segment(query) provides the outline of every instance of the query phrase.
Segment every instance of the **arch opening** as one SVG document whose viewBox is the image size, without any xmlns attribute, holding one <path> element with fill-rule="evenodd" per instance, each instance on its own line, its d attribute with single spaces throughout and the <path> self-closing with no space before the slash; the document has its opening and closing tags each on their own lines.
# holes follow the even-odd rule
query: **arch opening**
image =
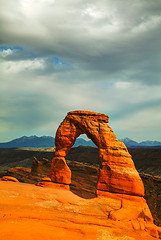
<svg viewBox="0 0 161 240">
<path fill-rule="evenodd" d="M 80 146 L 86 146 L 93 147 L 97 148 L 97 147 L 91 139 L 89 139 L 85 133 L 83 133 L 77 138 L 76 139 L 76 140 L 73 146 L 72 147 L 72 148 Z"/>
<path fill-rule="evenodd" d="M 82 137 L 81 139 L 82 133 L 76 140 L 77 141 L 80 137 L 81 141 L 76 144 L 73 145 L 66 157 L 66 161 L 71 171 L 71 179 L 70 190 L 75 194 L 83 198 L 95 198 L 96 196 L 96 187 L 98 179 L 99 165 L 100 165 L 99 152 L 98 147 L 91 141 L 88 145 L 89 139 L 87 138 L 87 142 L 82 141 Z M 83 142 L 84 146 L 81 146 Z"/>
</svg>

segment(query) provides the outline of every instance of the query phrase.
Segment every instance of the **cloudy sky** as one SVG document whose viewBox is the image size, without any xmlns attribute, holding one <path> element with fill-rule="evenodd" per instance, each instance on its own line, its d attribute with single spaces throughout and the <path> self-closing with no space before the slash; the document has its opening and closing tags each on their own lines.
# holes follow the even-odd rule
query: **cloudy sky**
<svg viewBox="0 0 161 240">
<path fill-rule="evenodd" d="M 161 42 L 161 0 L 155 0 L 67 0 L 1 0 L 0 15 L 0 142 L 5 142 L 24 135 L 28 136 L 33 135 L 41 136 L 46 135 L 54 136 L 58 126 L 69 110 L 88 110 L 108 114 L 110 119 L 109 124 L 113 129 L 119 139 L 127 137 L 137 141 L 148 140 L 161 140 Z"/>
</svg>

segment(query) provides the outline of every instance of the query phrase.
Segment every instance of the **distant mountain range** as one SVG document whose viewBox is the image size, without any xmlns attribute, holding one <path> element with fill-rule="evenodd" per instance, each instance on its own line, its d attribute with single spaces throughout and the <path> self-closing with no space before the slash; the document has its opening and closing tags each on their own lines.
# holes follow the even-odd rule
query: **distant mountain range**
<svg viewBox="0 0 161 240">
<path fill-rule="evenodd" d="M 53 137 L 49 136 L 44 136 L 40 137 L 34 136 L 26 137 L 28 136 L 23 136 L 23 137 L 15 139 L 11 141 L 4 143 L 0 143 L 0 148 L 13 148 L 32 147 L 54 147 L 55 145 L 55 140 Z M 129 148 L 149 147 L 161 147 L 161 142 L 157 141 L 143 141 L 139 143 L 128 138 L 121 139 L 121 141 Z M 96 145 L 90 140 L 88 140 L 88 141 L 82 138 L 77 138 L 75 143 L 73 147 L 76 147 L 81 145 L 84 146 L 89 146 L 96 147 Z"/>
<path fill-rule="evenodd" d="M 2 143 L 0 143 L 0 148 L 14 148 L 31 147 L 54 147 L 55 145 L 55 138 L 50 136 L 44 136 L 40 137 L 34 136 L 26 137 L 28 136 L 24 136 L 19 138 L 18 138 L 8 142 Z M 75 143 L 73 147 L 76 147 L 81 145 L 84 146 L 89 146 L 96 147 L 96 146 L 91 140 L 87 141 L 82 138 L 77 138 Z"/>
<path fill-rule="evenodd" d="M 161 142 L 159 141 L 150 141 L 150 140 L 139 142 L 139 143 L 130 139 L 131 138 L 126 138 L 122 139 L 119 139 L 123 142 L 124 142 L 125 145 L 130 148 L 131 146 L 131 148 L 138 147 L 161 147 Z"/>
<path fill-rule="evenodd" d="M 0 148 L 13 148 L 30 147 L 53 147 L 54 145 L 54 138 L 49 136 L 44 136 L 40 137 L 34 136 L 26 137 L 28 136 L 24 136 L 19 138 L 18 138 L 8 142 L 4 143 L 0 143 Z"/>
</svg>

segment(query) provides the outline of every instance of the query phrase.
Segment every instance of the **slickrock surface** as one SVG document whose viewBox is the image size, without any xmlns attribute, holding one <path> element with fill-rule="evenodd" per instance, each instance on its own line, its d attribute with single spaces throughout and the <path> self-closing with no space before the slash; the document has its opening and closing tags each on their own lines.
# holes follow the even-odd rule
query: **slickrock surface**
<svg viewBox="0 0 161 240">
<path fill-rule="evenodd" d="M 15 182 L 6 182 L 0 181 L 0 239 L 7 240 L 34 240 L 59 240 L 57 239 L 66 240 L 68 239 L 73 240 L 126 240 L 136 240 L 140 239 L 145 240 L 153 240 L 160 237 L 161 239 L 161 230 L 152 223 L 151 215 L 145 201 L 142 197 L 137 197 L 121 194 L 114 194 L 110 193 L 105 197 L 101 197 L 90 199 L 84 199 L 79 197 L 67 190 L 60 189 L 58 184 L 51 183 L 51 186 L 45 187 L 40 187 L 30 184 Z"/>
<path fill-rule="evenodd" d="M 129 195 L 144 196 L 144 187 L 141 178 L 136 170 L 130 154 L 129 153 L 125 145 L 120 141 L 116 139 L 116 136 L 111 128 L 107 124 L 108 120 L 108 116 L 104 114 L 87 111 L 73 111 L 69 112 L 63 121 L 60 125 L 57 131 L 55 139 L 55 143 L 56 147 L 55 156 L 52 162 L 51 171 L 51 178 L 53 182 L 65 184 L 70 184 L 71 180 L 71 175 L 70 170 L 66 164 L 64 157 L 68 154 L 76 139 L 81 134 L 85 134 L 98 146 L 99 152 L 99 156 L 101 163 L 97 186 L 98 194 L 102 191 L 107 191 L 111 192 L 128 194 Z"/>
</svg>

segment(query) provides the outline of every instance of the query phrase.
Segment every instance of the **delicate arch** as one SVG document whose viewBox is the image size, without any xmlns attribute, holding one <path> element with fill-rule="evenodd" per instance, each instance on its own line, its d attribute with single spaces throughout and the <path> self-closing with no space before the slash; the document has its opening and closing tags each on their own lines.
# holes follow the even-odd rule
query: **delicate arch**
<svg viewBox="0 0 161 240">
<path fill-rule="evenodd" d="M 100 171 L 99 173 L 97 185 L 97 193 L 99 194 L 100 191 L 104 191 L 134 195 L 144 196 L 144 187 L 141 178 L 136 170 L 130 154 L 129 153 L 125 145 L 120 141 L 116 139 L 116 136 L 111 128 L 107 124 L 108 120 L 108 116 L 104 114 L 87 111 L 73 111 L 69 112 L 63 121 L 58 128 L 55 139 L 55 143 L 56 147 L 55 156 L 52 161 L 51 170 L 51 181 L 64 184 L 71 184 L 71 172 L 65 161 L 65 157 L 69 152 L 71 148 L 74 144 L 77 137 L 81 134 L 85 134 L 98 146 L 99 152 L 99 157 L 101 161 Z"/>
</svg>

